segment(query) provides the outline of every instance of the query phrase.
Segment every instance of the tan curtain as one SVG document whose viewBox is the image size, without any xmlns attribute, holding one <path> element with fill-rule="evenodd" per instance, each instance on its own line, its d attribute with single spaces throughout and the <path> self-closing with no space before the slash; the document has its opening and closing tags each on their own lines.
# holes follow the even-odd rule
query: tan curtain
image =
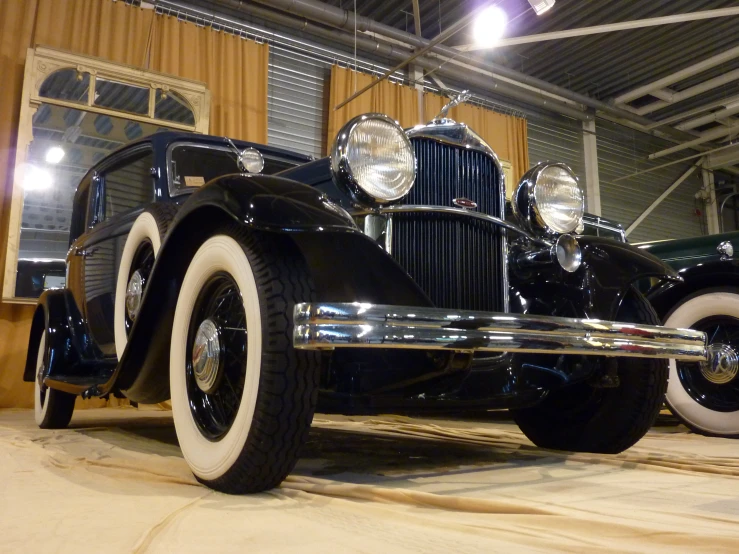
<svg viewBox="0 0 739 554">
<path fill-rule="evenodd" d="M 465 123 L 476 132 L 487 142 L 500 158 L 511 163 L 513 176 L 516 182 L 529 167 L 527 132 L 527 123 L 525 119 L 498 113 L 481 107 L 468 104 L 463 104 L 450 110 L 449 117 L 461 123 Z M 449 100 L 437 94 L 426 93 L 424 97 L 424 108 L 426 119 L 431 120 Z"/>
<path fill-rule="evenodd" d="M 110 0 L 38 0 L 38 10 L 36 27 L 33 45 L 42 45 L 71 51 L 77 53 L 104 58 L 113 62 L 144 67 L 146 62 L 147 47 L 155 11 L 131 6 L 122 1 L 114 2 Z M 8 0 L 12 3 L 17 0 Z"/>
<path fill-rule="evenodd" d="M 327 135 L 327 152 L 342 125 L 355 116 L 371 112 L 383 113 L 398 121 L 403 128 L 413 126 L 419 123 L 419 115 L 418 92 L 413 88 L 392 83 L 386 80 L 340 109 L 334 110 L 335 106 L 350 96 L 356 91 L 371 83 L 376 77 L 337 66 L 333 66 L 331 74 L 329 104 L 329 113 Z"/>
<path fill-rule="evenodd" d="M 0 268 L 4 268 L 5 261 L 9 211 L 15 155 L 16 138 L 23 81 L 26 51 L 32 40 L 36 9 L 36 0 L 0 0 L 0 74 L 2 78 L 0 89 L 0 189 L 2 193 L 2 204 L 0 208 Z M 0 407 L 27 407 L 32 405 L 32 383 L 22 383 L 21 376 L 25 360 L 33 306 L 27 306 L 0 304 Z M 4 274 L 0 270 L 0 282 Z"/>
<path fill-rule="evenodd" d="M 172 16 L 156 16 L 151 49 L 151 69 L 205 82 L 211 92 L 210 133 L 261 143 L 267 143 L 267 98 L 268 46 L 240 38 L 224 32 L 199 27 L 191 23 L 183 22 Z"/>
<path fill-rule="evenodd" d="M 0 209 L 0 268 L 4 267 L 14 158 L 26 53 L 28 48 L 40 44 L 107 59 L 111 61 L 164 72 L 205 82 L 211 90 L 211 132 L 259 142 L 267 142 L 267 89 L 268 47 L 179 21 L 175 18 L 155 15 L 153 10 L 129 6 L 125 2 L 108 0 L 0 0 L 0 70 L 3 80 L 0 89 L 0 188 L 3 194 Z M 21 382 L 34 306 L 0 304 L 0 408 L 33 406 L 32 384 Z M 101 405 L 101 401 L 94 400 L 83 404 Z"/>
</svg>

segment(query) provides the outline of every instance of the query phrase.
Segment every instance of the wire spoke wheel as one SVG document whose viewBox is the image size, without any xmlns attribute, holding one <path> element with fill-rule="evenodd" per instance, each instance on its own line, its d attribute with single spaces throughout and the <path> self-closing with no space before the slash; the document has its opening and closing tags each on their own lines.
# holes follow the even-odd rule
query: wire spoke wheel
<svg viewBox="0 0 739 554">
<path fill-rule="evenodd" d="M 726 376 L 721 380 L 722 373 L 715 377 L 706 371 L 705 364 L 701 363 L 677 362 L 677 373 L 681 384 L 691 398 L 701 405 L 711 410 L 721 412 L 733 412 L 739 410 L 739 379 L 736 375 L 736 367 L 730 367 L 722 374 Z M 709 348 L 727 346 L 735 352 L 739 351 L 739 319 L 725 315 L 718 315 L 702 319 L 693 324 L 692 328 L 707 333 Z"/>
<path fill-rule="evenodd" d="M 189 403 L 193 418 L 203 435 L 210 440 L 219 440 L 232 426 L 243 395 L 248 355 L 246 317 L 242 298 L 236 282 L 227 273 L 218 273 L 210 278 L 203 288 L 196 302 L 188 332 L 187 350 L 189 354 L 186 368 Z"/>
</svg>

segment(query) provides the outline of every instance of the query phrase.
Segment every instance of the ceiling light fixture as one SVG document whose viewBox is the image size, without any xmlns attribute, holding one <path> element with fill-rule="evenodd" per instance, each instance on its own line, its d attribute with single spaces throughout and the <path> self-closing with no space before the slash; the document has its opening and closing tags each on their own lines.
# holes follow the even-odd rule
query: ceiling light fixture
<svg viewBox="0 0 739 554">
<path fill-rule="evenodd" d="M 53 181 L 51 173 L 44 169 L 28 164 L 25 168 L 23 184 L 24 191 L 42 191 L 50 189 L 53 185 Z"/>
<path fill-rule="evenodd" d="M 45 157 L 46 162 L 52 164 L 57 164 L 63 159 L 65 155 L 65 151 L 61 147 L 57 146 L 53 146 L 47 150 Z"/>
<path fill-rule="evenodd" d="M 541 15 L 547 11 L 552 8 L 556 0 L 527 0 L 537 15 Z"/>
<path fill-rule="evenodd" d="M 502 9 L 496 6 L 492 6 L 479 14 L 473 24 L 473 36 L 476 43 L 485 48 L 490 48 L 495 46 L 501 39 L 505 31 L 507 23 L 507 15 Z"/>
</svg>

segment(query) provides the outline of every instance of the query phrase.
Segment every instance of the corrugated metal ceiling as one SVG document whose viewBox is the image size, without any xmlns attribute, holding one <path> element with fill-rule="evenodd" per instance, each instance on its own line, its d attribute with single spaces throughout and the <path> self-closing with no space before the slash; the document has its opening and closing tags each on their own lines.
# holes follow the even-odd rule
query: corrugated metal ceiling
<svg viewBox="0 0 739 554">
<path fill-rule="evenodd" d="M 739 15 L 721 18 L 675 24 L 507 47 L 485 54 L 490 60 L 578 92 L 605 100 L 669 74 L 739 44 Z M 504 8 L 510 19 L 507 36 L 518 36 L 706 10 L 739 6 L 736 0 L 559 0 L 549 12 L 537 18 L 526 0 L 502 0 L 498 3 Z M 424 37 L 431 38 L 480 4 L 481 0 L 420 0 L 421 24 Z M 356 2 L 359 14 L 413 33 L 412 0 L 380 0 L 369 2 Z M 739 93 L 739 82 L 733 82 L 655 113 L 651 117 L 659 119 L 726 96 Z M 675 86 L 675 90 L 680 90 L 739 67 L 739 60 L 718 67 Z M 353 11 L 354 0 L 327 0 L 329 4 Z M 472 43 L 469 31 L 463 31 L 448 44 Z"/>
</svg>

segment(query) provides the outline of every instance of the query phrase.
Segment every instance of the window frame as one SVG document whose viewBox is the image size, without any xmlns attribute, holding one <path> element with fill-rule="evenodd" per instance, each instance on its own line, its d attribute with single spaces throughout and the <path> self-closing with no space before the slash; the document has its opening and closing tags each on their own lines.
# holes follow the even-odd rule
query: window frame
<svg viewBox="0 0 739 554">
<path fill-rule="evenodd" d="M 30 145 L 33 140 L 33 117 L 40 106 L 44 104 L 115 117 L 135 122 L 153 124 L 160 127 L 203 134 L 209 131 L 210 93 L 205 84 L 191 80 L 114 63 L 97 58 L 72 53 L 42 46 L 27 50 L 14 168 L 2 295 L 2 301 L 12 303 L 31 304 L 37 301 L 31 298 L 20 298 L 15 296 L 15 285 L 20 248 L 21 224 L 24 203 L 23 178 Z M 103 108 L 93 105 L 95 84 L 98 77 L 149 89 L 149 115 L 140 115 L 110 108 Z M 40 89 L 46 79 L 55 72 L 64 68 L 91 75 L 86 102 L 75 102 L 41 96 Z M 194 125 L 183 124 L 153 117 L 157 90 L 175 93 L 188 102 L 194 117 Z M 90 200 L 94 199 L 94 191 L 90 190 Z"/>
<path fill-rule="evenodd" d="M 99 180 L 99 189 L 100 191 L 98 200 L 96 225 L 125 214 L 132 210 L 110 215 L 109 217 L 106 213 L 107 203 L 107 178 L 108 174 L 124 167 L 140 159 L 150 155 L 152 159 L 152 165 L 149 169 L 148 176 L 150 180 L 151 196 L 151 201 L 143 205 L 148 205 L 156 200 L 156 179 L 151 171 L 155 166 L 156 161 L 154 149 L 150 143 L 146 142 L 132 147 L 125 150 L 113 157 L 97 170 L 97 177 Z"/>
</svg>

